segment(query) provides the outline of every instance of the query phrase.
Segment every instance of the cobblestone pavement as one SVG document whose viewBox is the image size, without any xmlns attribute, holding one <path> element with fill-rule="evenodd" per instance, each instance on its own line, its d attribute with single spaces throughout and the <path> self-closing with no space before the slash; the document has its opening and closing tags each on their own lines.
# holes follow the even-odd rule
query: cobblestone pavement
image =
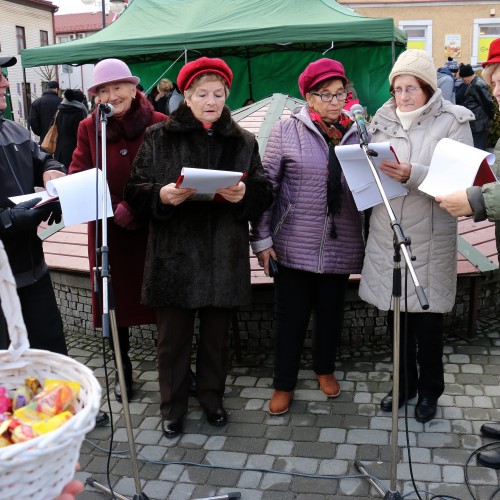
<svg viewBox="0 0 500 500">
<path fill-rule="evenodd" d="M 336 372 L 343 392 L 337 399 L 327 399 L 319 389 L 306 357 L 290 412 L 280 417 L 271 417 L 267 412 L 269 399 L 272 393 L 272 358 L 270 354 L 250 356 L 239 366 L 232 366 L 228 377 L 224 404 L 229 413 L 229 424 L 222 428 L 209 426 L 196 400 L 192 397 L 182 436 L 171 441 L 162 436 L 159 413 L 159 394 L 154 347 L 135 345 L 131 353 L 134 367 L 135 393 L 130 409 L 143 493 L 151 500 L 162 499 L 181 500 L 207 498 L 239 491 L 243 500 L 291 499 L 304 500 L 380 498 L 379 492 L 365 479 L 359 477 L 353 461 L 361 461 L 368 471 L 386 486 L 390 485 L 391 415 L 380 411 L 379 402 L 390 388 L 390 351 L 371 352 L 367 349 L 343 353 Z M 474 454 L 476 449 L 493 441 L 480 435 L 479 429 L 483 422 L 500 419 L 500 323 L 483 317 L 477 340 L 467 341 L 448 334 L 445 349 L 445 392 L 440 399 L 436 418 L 424 426 L 413 419 L 415 399 L 408 406 L 407 430 L 413 474 L 422 498 L 431 498 L 424 490 L 463 499 L 488 499 L 499 486 L 497 471 L 477 466 Z M 109 458 L 110 481 L 116 492 L 131 498 L 136 493 L 121 405 L 115 401 L 111 390 L 110 402 L 115 422 L 113 449 L 117 452 Z M 107 450 L 112 430 L 109 425 L 90 432 L 81 449 L 79 478 L 85 481 L 90 476 L 106 486 Z M 105 383 L 100 339 L 69 335 L 70 355 L 94 369 L 97 377 Z M 413 491 L 406 442 L 404 407 L 399 412 L 397 491 L 406 498 L 419 498 Z M 88 486 L 78 499 L 87 500 L 111 497 Z M 111 388 L 114 378 L 112 361 L 109 366 Z M 101 407 L 107 411 L 107 401 Z M 466 485 L 467 476 L 471 493 Z"/>
</svg>

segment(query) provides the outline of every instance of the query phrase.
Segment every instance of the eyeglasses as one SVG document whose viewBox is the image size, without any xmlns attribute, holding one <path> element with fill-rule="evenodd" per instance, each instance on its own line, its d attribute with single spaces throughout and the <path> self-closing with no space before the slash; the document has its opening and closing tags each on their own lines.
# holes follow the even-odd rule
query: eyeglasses
<svg viewBox="0 0 500 500">
<path fill-rule="evenodd" d="M 338 101 L 344 101 L 346 100 L 349 93 L 347 92 L 340 92 L 335 94 L 329 93 L 319 93 L 313 92 L 310 94 L 317 96 L 319 96 L 323 102 L 329 102 L 333 100 L 334 98 Z"/>
<path fill-rule="evenodd" d="M 415 94 L 417 91 L 421 89 L 421 87 L 419 87 L 409 86 L 404 89 L 402 88 L 395 88 L 391 93 L 394 97 L 397 96 L 401 96 L 404 90 L 407 94 L 411 95 Z"/>
</svg>

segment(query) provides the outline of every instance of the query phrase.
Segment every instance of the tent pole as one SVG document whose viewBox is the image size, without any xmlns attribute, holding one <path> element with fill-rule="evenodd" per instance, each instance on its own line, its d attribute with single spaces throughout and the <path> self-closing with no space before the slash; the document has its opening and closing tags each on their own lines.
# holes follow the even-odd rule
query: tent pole
<svg viewBox="0 0 500 500">
<path fill-rule="evenodd" d="M 29 111 L 28 106 L 27 85 L 26 74 L 26 70 L 23 66 L 23 83 L 24 87 L 23 92 L 23 98 L 24 116 L 26 127 L 27 127 L 29 131 L 30 129 L 28 122 Z"/>
</svg>

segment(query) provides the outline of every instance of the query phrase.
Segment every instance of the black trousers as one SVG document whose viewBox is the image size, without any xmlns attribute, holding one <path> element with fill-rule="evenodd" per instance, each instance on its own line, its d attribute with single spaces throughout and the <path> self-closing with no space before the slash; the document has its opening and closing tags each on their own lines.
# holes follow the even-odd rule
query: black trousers
<svg viewBox="0 0 500 500">
<path fill-rule="evenodd" d="M 313 358 L 313 370 L 319 375 L 334 373 L 337 348 L 339 343 L 343 325 L 345 296 L 349 275 L 337 274 L 321 274 L 297 270 L 280 266 L 278 275 L 275 279 L 276 319 L 274 370 L 274 386 L 276 390 L 291 391 L 296 386 L 302 351 L 308 325 L 312 312 L 314 321 L 312 354 Z"/>
<path fill-rule="evenodd" d="M 41 349 L 62 354 L 67 355 L 67 349 L 65 341 L 63 325 L 62 319 L 57 304 L 52 284 L 49 273 L 46 273 L 39 281 L 33 284 L 17 289 L 18 294 L 31 348 L 36 349 Z M 9 343 L 6 321 L 2 311 L 0 311 L 0 348 L 5 349 L 8 347 Z"/>
<path fill-rule="evenodd" d="M 160 406 L 161 415 L 165 419 L 182 418 L 188 411 L 189 388 L 190 382 L 189 374 L 191 359 L 191 352 L 196 310 L 176 307 L 156 308 L 158 335 L 157 357 L 158 363 L 161 401 Z M 216 408 L 222 406 L 228 367 L 229 329 L 234 309 L 208 307 L 198 309 L 199 323 L 199 340 L 196 359 L 197 395 L 200 404 L 205 408 Z"/>
<path fill-rule="evenodd" d="M 404 395 L 407 386 L 409 396 L 418 392 L 419 397 L 438 399 L 444 391 L 443 344 L 444 314 L 435 313 L 408 313 L 408 330 L 405 334 L 405 315 L 402 311 L 400 315 L 400 393 Z M 388 316 L 389 330 L 393 339 L 393 313 L 391 310 Z"/>
</svg>

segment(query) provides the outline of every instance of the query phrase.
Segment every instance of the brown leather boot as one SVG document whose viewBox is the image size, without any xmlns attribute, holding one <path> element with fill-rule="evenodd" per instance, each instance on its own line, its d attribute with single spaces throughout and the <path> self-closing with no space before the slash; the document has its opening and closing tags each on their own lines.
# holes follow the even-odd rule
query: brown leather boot
<svg viewBox="0 0 500 500">
<path fill-rule="evenodd" d="M 319 382 L 320 387 L 324 394 L 331 398 L 337 397 L 340 393 L 340 386 L 334 374 L 328 374 L 326 375 L 317 375 L 317 379 Z"/>
<path fill-rule="evenodd" d="M 288 410 L 293 397 L 293 391 L 285 391 L 275 390 L 269 404 L 269 413 L 272 415 L 280 415 L 286 413 Z"/>
</svg>

